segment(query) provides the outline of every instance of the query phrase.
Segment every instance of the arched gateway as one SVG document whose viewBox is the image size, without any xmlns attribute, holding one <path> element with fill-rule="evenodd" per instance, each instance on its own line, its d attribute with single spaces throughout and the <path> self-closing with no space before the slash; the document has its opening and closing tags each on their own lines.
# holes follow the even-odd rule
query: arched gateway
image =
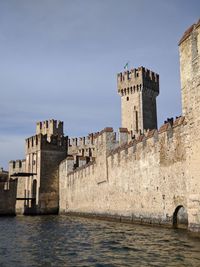
<svg viewBox="0 0 200 267">
<path fill-rule="evenodd" d="M 188 217 L 187 210 L 183 207 L 185 206 L 180 205 L 178 206 L 177 206 L 173 214 L 173 227 L 176 228 L 187 229 L 188 227 Z"/>
</svg>

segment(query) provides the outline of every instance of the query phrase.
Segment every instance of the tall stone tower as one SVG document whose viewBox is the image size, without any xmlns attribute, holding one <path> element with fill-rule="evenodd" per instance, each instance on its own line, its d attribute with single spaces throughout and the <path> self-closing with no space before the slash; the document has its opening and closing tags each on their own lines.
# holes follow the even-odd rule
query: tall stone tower
<svg viewBox="0 0 200 267">
<path fill-rule="evenodd" d="M 141 131 L 142 132 L 148 129 L 157 129 L 157 119 L 156 98 L 159 93 L 159 75 L 143 67 L 140 67 L 137 69 L 128 70 L 123 73 L 119 73 L 117 76 L 117 82 L 118 92 L 121 96 L 121 109 L 122 127 L 127 128 L 134 135 Z"/>
<path fill-rule="evenodd" d="M 179 43 L 180 61 L 181 86 L 182 96 L 182 105 L 183 113 L 186 122 L 184 134 L 185 134 L 186 158 L 186 170 L 188 202 L 187 205 L 188 210 L 189 230 L 196 231 L 200 232 L 200 137 L 199 133 L 200 129 L 200 19 L 197 23 L 192 25 L 184 34 Z"/>
</svg>

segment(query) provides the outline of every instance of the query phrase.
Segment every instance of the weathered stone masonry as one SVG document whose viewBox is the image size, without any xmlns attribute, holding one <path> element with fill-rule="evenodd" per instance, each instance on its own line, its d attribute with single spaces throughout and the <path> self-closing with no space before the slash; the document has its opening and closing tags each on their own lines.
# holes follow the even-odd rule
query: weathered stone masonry
<svg viewBox="0 0 200 267">
<path fill-rule="evenodd" d="M 19 180 L 17 192 L 17 198 L 21 198 L 17 202 L 16 208 L 18 213 L 25 214 L 57 214 L 59 209 L 59 181 L 58 168 L 59 164 L 67 155 L 67 142 L 68 138 L 63 135 L 63 123 L 52 120 L 42 122 L 37 124 L 36 131 L 36 135 L 26 139 L 26 158 L 20 168 L 17 167 L 21 161 L 11 161 L 9 166 L 10 175 L 16 174 Z M 33 175 L 25 177 L 20 177 L 20 172 L 24 173 L 24 175 L 29 174 Z"/>
<path fill-rule="evenodd" d="M 16 207 L 17 213 L 32 213 L 39 214 L 60 213 L 113 218 L 125 221 L 172 226 L 183 226 L 192 231 L 200 232 L 200 138 L 198 133 L 200 129 L 200 64 L 199 60 L 200 42 L 200 21 L 188 29 L 179 43 L 183 115 L 174 119 L 169 119 L 157 130 L 156 98 L 159 93 L 159 75 L 142 67 L 117 74 L 117 89 L 121 97 L 122 125 L 117 135 L 110 126 L 99 132 L 90 134 L 86 137 L 74 138 L 65 137 L 63 131 L 63 123 L 53 120 L 37 123 L 36 135 L 26 140 L 26 157 L 24 161 L 10 162 L 10 174 L 23 172 L 31 175 L 25 179 L 18 177 L 17 197 L 25 201 L 17 201 Z"/>
<path fill-rule="evenodd" d="M 181 220 L 188 222 L 188 228 L 192 231 L 200 231 L 200 169 L 199 161 L 200 141 L 197 132 L 199 128 L 200 101 L 199 55 L 200 47 L 199 36 L 199 21 L 185 33 L 179 44 L 180 52 L 181 77 L 183 112 L 183 116 L 178 118 L 173 123 L 171 119 L 158 130 L 147 131 L 157 126 L 156 109 L 155 99 L 159 91 L 159 79 L 158 75 L 141 67 L 118 75 L 118 90 L 122 98 L 122 126 L 128 128 L 137 138 L 130 141 L 134 136 L 125 131 L 123 138 L 124 144 L 120 146 L 115 133 L 107 129 L 95 137 L 96 151 L 95 161 L 78 169 L 73 170 L 72 158 L 64 160 L 60 165 L 60 212 L 74 213 L 107 217 L 124 218 L 131 221 L 172 225 L 178 223 L 178 212 L 182 210 L 186 213 Z"/>
<path fill-rule="evenodd" d="M 96 161 L 69 173 L 71 159 L 66 159 L 60 165 L 60 212 L 69 212 L 88 213 L 95 215 L 125 217 L 130 220 L 148 222 L 148 223 L 171 224 L 173 220 L 172 216 L 177 206 L 187 206 L 185 176 L 184 163 L 185 159 L 184 140 L 184 117 L 179 117 L 172 126 L 168 123 L 161 127 L 159 131 L 155 130 L 150 131 L 125 145 L 119 146 L 113 131 L 105 129 L 95 140 L 97 151 Z"/>
</svg>

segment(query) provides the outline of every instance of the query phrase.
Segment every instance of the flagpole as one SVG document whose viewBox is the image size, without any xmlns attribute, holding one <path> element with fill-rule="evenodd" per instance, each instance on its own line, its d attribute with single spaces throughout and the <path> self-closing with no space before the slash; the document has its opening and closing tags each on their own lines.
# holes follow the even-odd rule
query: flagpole
<svg viewBox="0 0 200 267">
<path fill-rule="evenodd" d="M 124 69 L 127 70 L 128 70 L 129 66 L 129 61 L 126 61 L 128 62 L 124 65 Z"/>
</svg>

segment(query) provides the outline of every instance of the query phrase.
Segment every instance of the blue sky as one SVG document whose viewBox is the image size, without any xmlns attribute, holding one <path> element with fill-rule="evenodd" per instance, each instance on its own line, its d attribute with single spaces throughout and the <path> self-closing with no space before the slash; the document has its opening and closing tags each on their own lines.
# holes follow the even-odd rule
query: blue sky
<svg viewBox="0 0 200 267">
<path fill-rule="evenodd" d="M 125 62 L 130 61 L 130 67 L 144 66 L 151 69 L 160 74 L 160 95 L 157 99 L 158 119 L 159 126 L 166 118 L 181 114 L 181 103 L 179 69 L 178 42 L 185 30 L 199 19 L 200 4 L 199 0 L 111 0 L 0 0 L 0 165 L 7 169 L 8 160 L 24 158 L 24 139 L 35 134 L 35 122 L 53 118 L 64 121 L 65 134 L 71 136 L 81 136 L 91 132 L 97 131 L 107 126 L 120 127 L 120 98 L 117 94 L 116 83 L 116 74 L 122 70 Z"/>
</svg>

